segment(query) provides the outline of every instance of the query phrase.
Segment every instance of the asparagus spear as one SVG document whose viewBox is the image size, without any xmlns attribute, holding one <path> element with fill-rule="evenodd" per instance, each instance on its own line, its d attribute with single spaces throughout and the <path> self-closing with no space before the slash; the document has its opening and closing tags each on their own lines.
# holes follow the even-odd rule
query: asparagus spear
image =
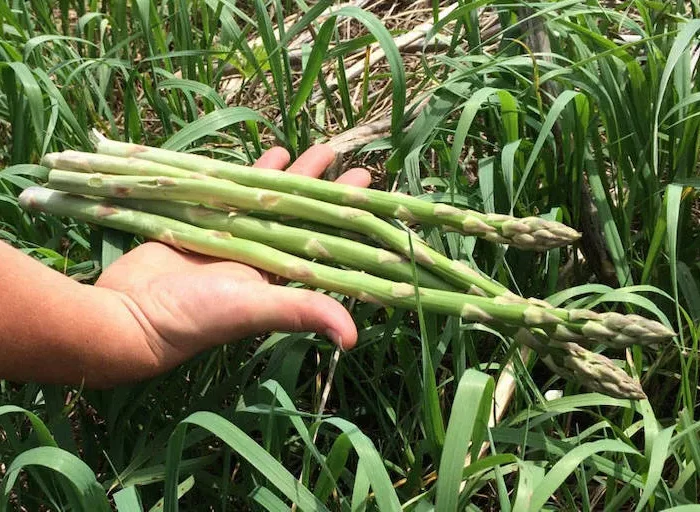
<svg viewBox="0 0 700 512">
<path fill-rule="evenodd" d="M 627 374 L 605 357 L 585 350 L 571 341 L 573 338 L 582 343 L 587 341 L 584 336 L 565 329 L 552 331 L 548 335 L 539 329 L 514 329 L 502 324 L 498 328 L 513 335 L 517 340 L 536 349 L 543 361 L 553 371 L 566 378 L 573 378 L 585 382 L 590 389 L 621 397 L 642 398 L 644 394 L 637 382 L 629 378 Z M 61 167 L 90 172 L 98 171 L 110 173 L 135 174 L 158 176 L 191 177 L 197 176 L 191 172 L 156 162 L 131 158 L 123 158 L 73 152 L 47 155 L 45 165 L 52 167 Z M 154 212 L 192 222 L 199 214 L 183 219 L 179 208 L 169 206 L 167 211 Z M 492 295 L 507 295 L 507 289 L 496 283 L 499 288 L 489 290 Z M 141 210 L 146 203 L 166 205 L 170 203 L 147 201 L 141 203 Z M 547 345 L 558 346 L 559 350 L 547 350 Z M 202 227 L 224 228 L 209 224 Z M 558 333 L 563 334 L 564 340 L 558 339 Z M 608 375 L 604 378 L 599 375 L 601 372 Z M 294 250 L 286 246 L 286 250 Z"/>
<path fill-rule="evenodd" d="M 367 232 L 379 240 L 386 241 L 405 255 L 410 256 L 411 250 L 403 240 L 404 233 L 364 211 L 346 207 L 340 207 L 302 197 L 250 188 L 215 179 L 198 180 L 181 178 L 101 175 L 77 173 L 53 169 L 49 174 L 48 187 L 72 193 L 108 197 L 146 199 L 158 198 L 191 201 L 198 200 L 211 205 L 235 206 L 240 208 L 268 211 L 314 219 L 318 219 L 340 228 Z M 615 347 L 624 347 L 636 344 L 649 345 L 659 343 L 675 334 L 661 324 L 637 315 L 622 315 L 614 312 L 598 313 L 587 310 L 553 308 L 544 302 L 533 299 L 527 300 L 504 289 L 500 284 L 485 278 L 467 266 L 450 260 L 417 239 L 413 246 L 416 261 L 452 283 L 465 284 L 473 294 L 475 288 L 495 296 L 493 301 L 504 309 L 523 308 L 523 327 L 549 326 L 548 334 L 566 342 L 596 342 Z"/>
<path fill-rule="evenodd" d="M 165 201 L 143 200 L 117 200 L 118 204 L 129 208 L 175 219 L 204 228 L 228 232 L 238 237 L 259 242 L 274 248 L 310 258 L 326 259 L 363 270 L 387 279 L 405 282 L 413 282 L 410 266 L 395 260 L 398 256 L 366 245 L 331 235 L 323 235 L 273 222 L 263 221 L 238 214 L 232 216 L 209 208 Z M 637 382 L 628 378 L 627 374 L 605 357 L 588 351 L 569 341 L 557 339 L 556 332 L 549 335 L 549 339 L 541 339 L 548 335 L 540 330 L 515 329 L 504 324 L 496 325 L 499 331 L 531 347 L 537 346 L 542 360 L 552 371 L 567 379 L 586 383 L 589 389 L 618 397 L 641 398 L 645 396 Z M 419 286 L 450 290 L 451 286 L 417 267 Z M 621 374 L 600 380 L 591 372 Z M 547 350 L 547 346 L 558 347 L 556 351 Z M 589 364 L 580 364 L 584 360 Z"/>
<path fill-rule="evenodd" d="M 236 237 L 258 242 L 277 249 L 311 259 L 333 262 L 357 269 L 395 281 L 414 283 L 412 265 L 403 257 L 393 252 L 363 244 L 359 242 L 324 233 L 314 232 L 271 221 L 259 219 L 234 212 L 229 213 L 198 205 L 168 201 L 126 199 L 115 202 L 130 209 L 138 210 L 178 220 L 203 228 L 228 232 Z M 453 287 L 419 266 L 415 268 L 418 284 L 423 287 L 448 290 L 453 290 Z"/>
<path fill-rule="evenodd" d="M 541 360 L 555 373 L 566 379 L 578 382 L 591 390 L 619 398 L 642 399 L 647 398 L 640 384 L 609 359 L 602 355 L 588 350 L 573 342 L 562 342 L 554 340 L 543 340 L 531 331 L 521 328 L 514 334 L 514 338 L 517 342 L 531 347 L 537 352 Z"/>
<path fill-rule="evenodd" d="M 530 341 L 529 346 L 540 346 L 538 352 L 543 360 L 553 371 L 566 378 L 578 375 L 578 380 L 586 381 L 589 388 L 617 396 L 640 398 L 644 396 L 638 384 L 627 376 L 625 372 L 613 365 L 611 361 L 604 357 L 586 350 L 574 343 L 590 344 L 584 331 L 576 332 L 560 325 L 555 330 L 544 333 L 535 329 L 519 329 L 515 338 L 521 342 L 525 339 Z M 135 159 L 109 158 L 104 155 L 82 154 L 67 152 L 49 156 L 46 163 L 52 166 L 64 166 L 83 171 L 92 171 L 96 170 L 112 173 L 137 173 L 155 176 L 162 175 L 186 177 L 192 177 L 193 173 L 159 163 Z M 624 328 L 634 330 L 634 317 L 628 316 L 620 326 L 620 315 L 608 312 L 608 323 L 617 323 L 622 332 L 616 332 L 594 323 L 590 324 L 587 330 L 589 336 L 591 329 L 604 337 L 607 344 L 617 346 L 624 346 L 635 341 L 633 336 L 629 336 L 624 332 Z M 494 282 L 490 287 L 483 286 L 483 295 L 501 296 L 518 301 L 523 300 L 513 295 L 504 287 Z M 583 378 L 589 371 L 602 372 L 615 375 L 602 379 L 590 374 Z M 544 343 L 566 348 L 562 350 L 543 350 Z M 470 278 L 471 292 L 482 293 L 482 288 L 475 285 Z M 650 344 L 659 340 L 659 336 L 651 336 Z M 649 322 L 640 317 L 636 317 L 642 325 Z M 464 286 L 466 280 L 456 279 L 457 283 Z M 643 328 L 640 334 L 644 335 L 648 328 Z M 593 343 L 601 341 L 594 336 Z M 670 335 L 667 330 L 660 335 Z M 577 356 L 572 356 L 571 352 L 576 352 Z M 585 360 L 587 364 L 580 364 Z M 500 329 L 505 330 L 502 324 Z"/>
<path fill-rule="evenodd" d="M 470 210 L 462 210 L 446 204 L 428 202 L 411 196 L 370 189 L 366 189 L 319 180 L 270 169 L 256 169 L 212 159 L 199 155 L 187 154 L 139 145 L 113 141 L 100 136 L 96 145 L 98 153 L 162 163 L 233 181 L 243 185 L 297 194 L 336 204 L 357 207 L 383 216 L 400 219 L 409 222 L 420 222 L 442 226 L 465 234 L 478 236 L 490 241 L 508 244 L 527 250 L 545 250 L 571 243 L 581 237 L 579 233 L 563 224 L 534 217 L 519 218 L 494 214 L 484 214 Z"/>
<path fill-rule="evenodd" d="M 459 316 L 467 320 L 504 326 L 549 327 L 552 318 L 531 317 L 527 311 L 537 307 L 525 304 L 511 304 L 506 308 L 495 299 L 467 295 L 453 292 L 415 287 L 406 283 L 397 283 L 359 272 L 342 270 L 307 261 L 255 242 L 233 237 L 230 233 L 199 228 L 176 220 L 39 187 L 31 187 L 20 194 L 20 204 L 27 210 L 44 211 L 131 232 L 166 243 L 175 247 L 248 264 L 272 273 L 313 286 L 378 303 L 413 309 L 416 304 L 416 294 L 420 294 L 422 307 L 426 310 L 444 314 Z M 523 328 L 518 331 L 519 340 L 537 350 L 553 370 L 569 378 L 574 378 L 592 389 L 627 398 L 643 398 L 644 394 L 636 383 L 624 372 L 602 357 L 585 350 L 574 343 L 543 344 Z"/>
<path fill-rule="evenodd" d="M 206 180 L 207 175 L 158 162 L 129 157 L 71 151 L 66 151 L 59 153 L 50 153 L 44 156 L 41 164 L 50 168 L 90 173 L 103 173 L 111 175 L 165 177 Z M 427 255 L 421 257 L 423 240 L 413 239 L 419 244 L 414 249 L 416 259 L 447 281 L 471 293 L 494 297 L 508 294 L 514 301 L 518 299 L 507 288 L 462 264 L 453 262 L 441 254 L 426 246 Z M 321 201 L 305 200 L 295 195 L 284 194 L 285 203 L 291 203 L 291 209 L 296 213 L 286 213 L 290 208 L 284 208 L 284 204 L 280 205 L 265 205 L 264 211 L 273 211 L 284 214 L 301 216 L 315 222 L 320 220 L 339 227 L 338 221 L 328 222 L 342 210 Z M 345 229 L 363 232 L 405 256 L 410 256 L 410 251 L 405 232 L 375 218 L 366 217 L 364 224 L 371 224 L 375 229 L 363 228 L 355 224 Z M 306 210 L 303 206 L 299 208 L 294 207 L 299 204 L 317 207 L 309 210 L 310 215 L 303 215 Z M 236 186 L 229 181 L 218 181 L 219 185 Z M 348 187 L 356 191 L 364 191 L 356 187 Z M 343 219 L 342 224 L 346 227 L 348 219 Z M 261 195 L 265 194 L 263 190 L 255 189 Z M 317 210 L 322 216 L 315 217 Z M 246 209 L 256 209 L 246 205 Z M 358 212 L 355 216 L 362 215 Z M 309 180 L 313 182 L 320 180 Z"/>
<path fill-rule="evenodd" d="M 180 221 L 87 198 L 58 192 L 38 187 L 32 187 L 21 193 L 20 202 L 25 209 L 45 211 L 56 215 L 67 216 L 144 236 L 187 250 L 225 259 L 235 260 L 290 279 L 371 302 L 408 308 L 414 308 L 416 288 L 408 283 L 397 283 L 357 271 L 337 269 L 302 259 L 256 242 L 235 237 L 227 232 L 202 229 Z M 489 322 L 494 320 L 517 326 L 545 326 L 558 322 L 554 319 L 537 315 L 531 317 L 529 310 L 538 307 L 526 304 L 514 304 L 504 307 L 495 299 L 427 288 L 418 288 L 423 306 L 426 310 L 462 317 L 469 320 Z"/>
<path fill-rule="evenodd" d="M 157 178 L 153 180 L 140 180 L 136 177 L 96 176 L 88 178 L 58 171 L 51 171 L 50 186 L 65 190 L 105 196 L 119 196 L 128 193 L 129 197 L 152 198 L 175 198 L 200 201 L 215 204 L 219 201 L 229 201 L 235 206 L 263 211 L 272 211 L 286 215 L 296 215 L 314 221 L 321 219 L 331 225 L 368 234 L 406 256 L 411 256 L 405 232 L 365 212 L 347 208 L 338 208 L 323 202 L 292 195 L 239 186 L 228 181 L 209 178 L 197 173 L 157 162 L 97 154 L 66 151 L 46 155 L 43 164 L 52 167 L 64 167 L 83 172 L 97 171 L 121 175 L 137 174 Z M 572 313 L 594 321 L 584 329 L 570 329 L 565 326 L 559 326 L 548 334 L 556 341 L 587 344 L 602 342 L 610 346 L 623 347 L 640 342 L 651 344 L 671 335 L 669 330 L 655 322 L 650 323 L 642 317 L 612 313 L 596 313 L 585 311 Z M 415 238 L 414 253 L 417 261 L 459 288 L 474 294 L 499 298 L 510 303 L 526 302 L 549 308 L 547 303 L 533 299 L 524 299 L 512 293 L 505 287 L 458 262 L 453 262 Z M 185 178 L 184 181 L 164 179 L 164 177 Z M 171 190 L 179 184 L 182 190 L 178 192 Z"/>
<path fill-rule="evenodd" d="M 167 201 L 127 199 L 116 201 L 118 205 L 178 220 L 206 229 L 229 232 L 236 237 L 258 242 L 277 249 L 311 259 L 336 262 L 342 265 L 368 272 L 390 280 L 410 283 L 414 282 L 411 264 L 394 253 L 335 236 L 287 226 L 279 223 L 253 218 L 237 213 L 228 213 L 197 205 Z M 622 348 L 648 338 L 649 320 L 635 315 L 622 316 L 615 313 L 583 313 L 579 310 L 574 310 L 574 315 L 601 320 L 604 327 L 613 320 L 618 324 L 616 330 L 625 329 L 636 331 L 629 339 L 611 334 L 608 345 Z M 416 270 L 419 286 L 429 288 L 455 291 L 453 287 L 418 266 Z M 561 343 L 570 343 L 574 341 L 585 344 L 589 341 L 584 335 L 575 333 L 558 325 L 549 335 L 550 340 Z M 644 325 L 644 330 L 629 326 L 634 323 Z M 659 337 L 651 341 L 659 341 Z"/>
<path fill-rule="evenodd" d="M 74 193 L 107 197 L 146 199 L 165 199 L 197 202 L 227 210 L 241 209 L 274 213 L 293 216 L 364 234 L 379 243 L 387 246 L 407 258 L 413 257 L 417 263 L 446 281 L 475 294 L 497 296 L 510 294 L 513 301 L 518 298 L 501 285 L 481 275 L 476 271 L 461 263 L 453 261 L 431 248 L 421 239 L 410 232 L 399 229 L 366 211 L 348 207 L 344 207 L 296 195 L 244 186 L 228 181 L 215 178 L 208 178 L 191 173 L 189 178 L 162 176 L 145 176 L 84 174 L 54 169 L 49 172 L 49 187 Z M 413 245 L 409 244 L 408 236 L 413 236 Z"/>
</svg>

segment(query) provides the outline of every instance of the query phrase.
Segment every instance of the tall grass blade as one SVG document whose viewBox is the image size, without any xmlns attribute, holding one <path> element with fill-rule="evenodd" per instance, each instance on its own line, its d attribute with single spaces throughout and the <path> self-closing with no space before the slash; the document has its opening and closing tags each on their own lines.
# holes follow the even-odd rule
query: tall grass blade
<svg viewBox="0 0 700 512">
<path fill-rule="evenodd" d="M 188 426 L 193 425 L 204 429 L 215 435 L 229 446 L 233 450 L 249 462 L 251 466 L 263 474 L 267 480 L 302 510 L 327 510 L 322 503 L 274 458 L 238 427 L 216 414 L 209 412 L 198 412 L 190 415 L 178 424 L 169 441 L 166 461 L 165 502 L 164 511 L 169 512 L 174 512 L 178 510 L 177 487 L 179 464 Z"/>
<path fill-rule="evenodd" d="M 7 471 L 0 486 L 0 512 L 7 510 L 7 501 L 18 478 L 23 470 L 39 467 L 47 468 L 58 474 L 64 483 L 63 487 L 64 491 L 72 502 L 79 505 L 82 510 L 91 510 L 97 512 L 109 512 L 110 506 L 103 488 L 97 481 L 93 472 L 87 465 L 76 456 L 64 450 L 51 446 L 42 446 L 25 451 L 18 455 L 8 466 Z"/>
<path fill-rule="evenodd" d="M 458 500 L 465 462 L 470 444 L 472 448 L 472 460 L 475 460 L 484 438 L 484 431 L 488 425 L 492 399 L 495 385 L 492 378 L 480 372 L 471 369 L 466 371 L 460 380 L 455 395 L 438 472 L 438 480 L 436 486 L 436 497 L 435 506 L 437 510 L 446 511 L 458 510 Z"/>
</svg>

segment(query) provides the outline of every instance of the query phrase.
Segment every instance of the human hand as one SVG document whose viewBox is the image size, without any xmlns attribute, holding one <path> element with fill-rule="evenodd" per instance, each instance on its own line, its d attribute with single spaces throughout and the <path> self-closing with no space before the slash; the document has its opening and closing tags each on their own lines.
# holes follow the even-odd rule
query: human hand
<svg viewBox="0 0 700 512">
<path fill-rule="evenodd" d="M 148 242 L 125 254 L 106 269 L 95 285 L 116 292 L 143 329 L 147 348 L 152 352 L 141 355 L 150 358 L 150 364 L 136 364 L 138 368 L 151 368 L 153 376 L 174 367 L 207 348 L 235 341 L 248 336 L 273 331 L 315 332 L 326 336 L 345 350 L 356 344 L 357 332 L 352 318 L 342 305 L 335 300 L 319 292 L 270 284 L 267 274 L 249 266 L 229 261 L 223 261 L 201 255 L 184 253 L 160 243 Z M 286 171 L 319 178 L 334 159 L 334 152 L 329 146 L 317 145 L 302 154 Z M 291 159 L 283 148 L 272 148 L 256 162 L 255 167 L 284 169 Z M 352 169 L 338 178 L 338 182 L 363 187 L 370 185 L 370 175 L 365 169 Z"/>
</svg>

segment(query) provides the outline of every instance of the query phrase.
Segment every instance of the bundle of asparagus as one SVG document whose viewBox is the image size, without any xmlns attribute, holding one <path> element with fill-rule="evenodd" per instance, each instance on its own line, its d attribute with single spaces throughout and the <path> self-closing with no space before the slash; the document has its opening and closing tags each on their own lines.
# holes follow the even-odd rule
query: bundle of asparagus
<svg viewBox="0 0 700 512">
<path fill-rule="evenodd" d="M 639 384 L 608 359 L 582 347 L 602 344 L 618 348 L 638 344 L 649 345 L 664 341 L 675 334 L 660 323 L 634 315 L 556 308 L 542 301 L 513 294 L 507 288 L 461 262 L 453 261 L 434 250 L 409 229 L 401 229 L 373 214 L 406 221 L 428 223 L 525 249 L 540 250 L 564 245 L 578 239 L 578 233 L 564 225 L 536 218 L 519 219 L 501 215 L 488 215 L 424 201 L 408 196 L 346 186 L 273 170 L 253 169 L 198 156 L 99 138 L 96 154 L 68 151 L 46 155 L 42 163 L 50 169 L 47 188 L 35 187 L 23 191 L 19 201 L 27 210 L 39 210 L 134 233 L 187 250 L 238 261 L 311 286 L 386 305 L 415 309 L 418 295 L 423 309 L 490 325 L 535 349 L 543 360 L 557 374 L 578 381 L 593 390 L 620 397 L 641 398 L 645 396 Z M 383 248 L 341 237 L 253 217 L 242 212 L 266 212 L 310 220 L 365 235 Z M 346 269 L 310 261 L 330 262 Z"/>
</svg>

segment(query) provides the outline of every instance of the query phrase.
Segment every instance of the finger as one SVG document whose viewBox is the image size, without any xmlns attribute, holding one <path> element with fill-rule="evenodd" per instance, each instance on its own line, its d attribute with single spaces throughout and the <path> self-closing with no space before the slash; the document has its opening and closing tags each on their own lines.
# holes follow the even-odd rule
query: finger
<svg viewBox="0 0 700 512">
<path fill-rule="evenodd" d="M 283 170 L 290 162 L 290 155 L 283 147 L 274 147 L 263 153 L 263 155 L 254 163 L 253 167 L 262 168 Z"/>
<path fill-rule="evenodd" d="M 211 319 L 218 329 L 227 329 L 245 337 L 272 331 L 293 332 L 315 332 L 325 336 L 344 350 L 352 348 L 357 340 L 357 332 L 353 319 L 345 308 L 337 301 L 321 293 L 305 289 L 271 285 L 251 281 L 246 283 L 238 283 L 232 290 L 236 296 L 230 300 L 220 300 L 221 305 L 229 303 L 236 309 L 232 312 L 229 307 L 220 307 L 220 314 Z M 210 314 L 215 312 L 209 309 Z"/>
<path fill-rule="evenodd" d="M 323 144 L 319 144 L 313 146 L 306 151 L 291 165 L 287 171 L 296 174 L 317 178 L 321 176 L 327 167 L 331 165 L 335 157 L 335 152 L 330 145 Z"/>
<path fill-rule="evenodd" d="M 365 188 L 371 184 L 372 179 L 370 173 L 366 169 L 360 168 L 352 168 L 344 173 L 334 181 L 337 183 L 355 186 Z"/>
</svg>

